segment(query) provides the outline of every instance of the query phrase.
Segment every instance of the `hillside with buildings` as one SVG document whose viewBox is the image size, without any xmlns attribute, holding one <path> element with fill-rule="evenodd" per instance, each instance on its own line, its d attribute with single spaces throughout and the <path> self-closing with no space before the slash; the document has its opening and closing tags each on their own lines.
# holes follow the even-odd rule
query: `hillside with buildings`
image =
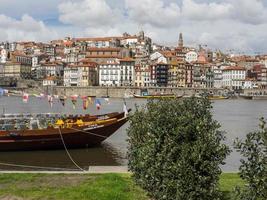
<svg viewBox="0 0 267 200">
<path fill-rule="evenodd" d="M 113 37 L 83 38 L 68 38 L 50 41 L 49 43 L 43 43 L 34 41 L 16 42 L 4 42 L 0 43 L 0 77 L 2 86 L 15 86 L 24 81 L 31 80 L 35 81 L 39 86 L 59 86 L 74 87 L 101 86 L 116 87 L 120 86 L 127 87 L 141 87 L 208 88 L 221 88 L 235 90 L 259 88 L 266 88 L 267 84 L 267 55 L 256 55 L 258 56 L 224 54 L 220 51 L 215 52 L 201 46 L 194 48 L 184 45 L 182 32 L 179 36 L 176 47 L 169 47 L 156 44 L 142 31 L 134 36 L 124 32 L 123 36 Z"/>
</svg>

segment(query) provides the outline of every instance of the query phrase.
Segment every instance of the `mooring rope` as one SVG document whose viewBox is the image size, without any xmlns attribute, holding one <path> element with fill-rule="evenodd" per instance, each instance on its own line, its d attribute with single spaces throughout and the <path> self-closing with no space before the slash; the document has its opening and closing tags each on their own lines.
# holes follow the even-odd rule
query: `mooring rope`
<svg viewBox="0 0 267 200">
<path fill-rule="evenodd" d="M 70 129 L 84 133 L 96 136 L 103 138 L 107 139 L 106 138 L 108 137 L 102 135 L 96 134 L 91 132 L 85 131 L 82 130 L 69 127 L 69 129 Z"/>
<path fill-rule="evenodd" d="M 65 150 L 69 158 L 76 167 L 80 170 L 84 172 L 86 171 L 78 165 L 74 160 L 68 150 L 63 137 L 60 126 L 59 128 L 58 128 L 61 139 Z"/>
</svg>

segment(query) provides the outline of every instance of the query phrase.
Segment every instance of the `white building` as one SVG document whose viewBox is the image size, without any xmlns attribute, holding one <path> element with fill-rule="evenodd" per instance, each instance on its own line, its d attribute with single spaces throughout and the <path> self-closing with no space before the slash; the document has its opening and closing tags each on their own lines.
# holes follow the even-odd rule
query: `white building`
<svg viewBox="0 0 267 200">
<path fill-rule="evenodd" d="M 212 87 L 217 88 L 222 88 L 223 86 L 223 70 L 228 67 L 229 67 L 227 64 L 227 66 L 223 64 L 218 64 L 211 67 L 211 68 L 213 72 L 214 76 L 214 86 Z"/>
<path fill-rule="evenodd" d="M 214 75 L 214 88 L 222 88 L 223 84 L 223 75 L 222 71 L 221 66 L 212 66 L 212 70 Z"/>
<path fill-rule="evenodd" d="M 198 60 L 198 56 L 197 52 L 194 51 L 190 51 L 185 54 L 185 58 L 186 62 L 190 63 L 195 62 Z"/>
<path fill-rule="evenodd" d="M 40 64 L 42 65 L 38 68 L 41 69 L 42 73 L 43 76 L 48 77 L 53 76 L 57 77 L 61 77 L 63 74 L 63 63 L 52 62 L 50 63 L 46 63 Z"/>
<path fill-rule="evenodd" d="M 229 66 L 231 67 L 226 67 L 223 71 L 222 76 L 223 74 L 223 87 L 229 88 L 232 89 L 242 89 L 244 85 L 246 77 L 246 70 L 244 67 L 236 66 Z"/>
<path fill-rule="evenodd" d="M 121 45 L 126 46 L 127 45 L 131 46 L 137 44 L 138 42 L 138 37 L 136 36 L 127 36 L 129 37 L 125 37 L 120 41 Z"/>
<path fill-rule="evenodd" d="M 79 67 L 73 65 L 69 65 L 64 68 L 64 86 L 70 87 L 73 86 L 81 86 L 82 78 L 82 69 L 83 68 Z"/>
<path fill-rule="evenodd" d="M 161 63 L 159 62 L 166 63 L 167 63 L 167 59 L 162 53 L 158 52 L 155 52 L 150 55 L 150 60 L 154 62 Z"/>
<path fill-rule="evenodd" d="M 56 77 L 52 76 L 50 77 L 48 77 L 43 80 L 43 86 L 57 86 L 57 84 L 58 82 Z"/>
<path fill-rule="evenodd" d="M 125 59 L 120 59 L 120 65 L 121 77 L 120 75 L 121 81 L 121 86 L 134 86 L 135 76 L 135 72 L 134 68 L 135 64 L 135 60 L 131 58 L 123 58 Z"/>
<path fill-rule="evenodd" d="M 113 61 L 108 61 L 99 65 L 99 85 L 102 86 L 132 86 L 134 85 L 135 77 L 135 73 L 134 69 L 135 61 L 130 58 L 126 58 L 124 59 Z"/>
<path fill-rule="evenodd" d="M 7 59 L 7 51 L 5 49 L 1 49 L 0 52 L 0 63 L 6 63 Z"/>
<path fill-rule="evenodd" d="M 120 63 L 117 61 L 108 61 L 105 63 L 103 63 L 99 65 L 99 85 L 102 86 L 119 86 L 120 84 Z"/>
<path fill-rule="evenodd" d="M 258 88 L 258 86 L 255 80 L 247 78 L 244 83 L 243 88 L 244 89 L 253 89 Z"/>
</svg>

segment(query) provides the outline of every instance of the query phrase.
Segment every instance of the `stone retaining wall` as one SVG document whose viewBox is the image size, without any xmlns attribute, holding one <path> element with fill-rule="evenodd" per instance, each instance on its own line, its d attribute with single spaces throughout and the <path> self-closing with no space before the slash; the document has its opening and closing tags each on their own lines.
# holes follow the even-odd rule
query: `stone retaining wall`
<svg viewBox="0 0 267 200">
<path fill-rule="evenodd" d="M 52 88 L 44 88 L 44 91 L 55 94 L 59 95 L 63 95 L 70 96 L 75 94 L 83 96 L 94 96 L 99 97 L 108 96 L 114 98 L 122 98 L 135 94 L 141 94 L 141 89 L 143 88 L 131 87 L 54 87 Z M 145 88 L 147 89 L 149 94 L 176 94 L 177 96 L 184 95 L 188 96 L 193 95 L 199 93 L 206 92 L 211 93 L 215 95 L 219 95 L 223 94 L 227 92 L 227 90 L 219 89 L 208 89 L 186 88 L 167 88 L 169 87 L 163 88 L 154 88 L 150 87 L 152 88 Z"/>
</svg>

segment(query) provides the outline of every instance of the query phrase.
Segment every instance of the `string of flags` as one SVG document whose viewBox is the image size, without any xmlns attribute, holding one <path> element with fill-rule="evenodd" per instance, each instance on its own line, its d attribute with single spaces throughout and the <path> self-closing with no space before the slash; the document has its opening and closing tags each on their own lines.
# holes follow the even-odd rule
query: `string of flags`
<svg viewBox="0 0 267 200">
<path fill-rule="evenodd" d="M 71 99 L 73 109 L 76 109 L 77 104 L 79 97 L 82 101 L 82 105 L 84 110 L 87 110 L 89 106 L 90 105 L 95 104 L 97 110 L 100 110 L 102 105 L 101 100 L 97 98 L 93 101 L 93 97 L 87 96 L 71 95 L 70 97 L 70 101 Z M 47 98 L 49 105 L 52 109 L 54 103 L 57 101 L 60 102 L 63 107 L 66 105 L 66 102 L 68 98 L 67 96 L 49 95 L 42 94 L 38 94 L 40 95 L 34 94 L 33 96 L 39 99 L 43 99 Z M 30 94 L 23 92 L 22 97 L 22 99 L 24 103 L 28 103 Z M 110 104 L 109 99 L 110 98 L 104 98 L 104 100 L 108 105 Z M 0 96 L 1 94 L 1 89 L 0 91 Z"/>
<path fill-rule="evenodd" d="M 51 108 L 53 107 L 54 102 L 58 101 L 59 102 L 60 102 L 63 107 L 65 107 L 67 99 L 71 98 L 70 99 L 72 103 L 73 109 L 76 109 L 77 102 L 79 98 L 82 100 L 82 106 L 84 110 L 87 110 L 89 106 L 90 105 L 95 104 L 97 110 L 100 110 L 102 105 L 102 103 L 100 99 L 95 97 L 87 96 L 72 95 L 68 98 L 67 96 L 51 95 L 46 95 L 42 93 L 39 94 L 34 94 L 30 96 L 32 96 L 36 97 L 38 99 L 47 99 L 48 102 Z M 28 103 L 30 95 L 29 94 L 25 92 L 22 92 L 22 99 L 23 103 Z M 9 91 L 4 89 L 0 88 L 0 97 L 3 96 L 10 96 L 9 93 Z M 125 114 L 125 118 L 128 114 L 128 111 L 125 100 L 124 101 L 123 110 Z M 109 105 L 110 103 L 109 98 L 101 98 L 105 103 Z M 21 92 L 20 95 L 18 94 L 15 95 L 17 96 L 21 96 Z"/>
</svg>

